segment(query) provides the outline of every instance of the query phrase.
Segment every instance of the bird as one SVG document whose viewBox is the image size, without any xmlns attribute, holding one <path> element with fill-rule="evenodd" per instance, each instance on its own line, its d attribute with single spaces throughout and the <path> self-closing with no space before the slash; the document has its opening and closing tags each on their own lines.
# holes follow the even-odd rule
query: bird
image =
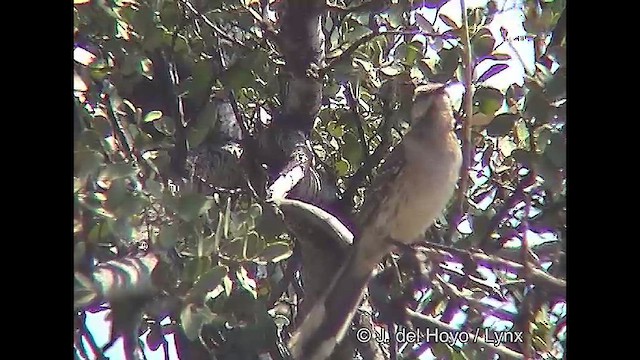
<svg viewBox="0 0 640 360">
<path fill-rule="evenodd" d="M 293 333 L 288 343 L 292 358 L 296 360 L 326 360 L 346 334 L 374 269 L 398 243 L 407 245 L 423 240 L 426 231 L 442 213 L 454 193 L 462 163 L 462 150 L 454 131 L 455 123 L 451 102 L 446 91 L 446 85 L 432 82 L 415 87 L 409 120 L 410 128 L 399 143 L 384 160 L 366 195 L 364 202 L 356 220 L 359 233 L 346 261 L 335 275 L 327 289 L 318 299 Z"/>
</svg>

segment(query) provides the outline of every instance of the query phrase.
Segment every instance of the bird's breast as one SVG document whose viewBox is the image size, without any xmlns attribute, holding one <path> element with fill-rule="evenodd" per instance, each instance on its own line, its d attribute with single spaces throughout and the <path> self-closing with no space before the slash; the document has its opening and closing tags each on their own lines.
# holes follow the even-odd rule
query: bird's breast
<svg viewBox="0 0 640 360">
<path fill-rule="evenodd" d="M 409 160 L 396 179 L 395 194 L 390 194 L 386 205 L 382 211 L 388 213 L 378 219 L 396 219 L 377 225 L 388 227 L 389 234 L 395 240 L 406 243 L 410 243 L 423 236 L 425 232 L 441 214 L 454 192 L 458 177 L 461 161 L 460 148 L 454 147 L 448 148 L 444 147 L 439 151 L 426 154 L 415 154 L 420 156 Z M 406 154 L 412 156 L 410 151 Z"/>
</svg>

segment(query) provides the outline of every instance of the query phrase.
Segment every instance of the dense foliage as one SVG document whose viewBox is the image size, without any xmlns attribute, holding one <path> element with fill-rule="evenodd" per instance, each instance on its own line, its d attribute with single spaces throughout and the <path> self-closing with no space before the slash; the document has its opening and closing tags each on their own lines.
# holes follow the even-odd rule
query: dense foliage
<svg viewBox="0 0 640 360">
<path fill-rule="evenodd" d="M 410 308 L 420 317 L 397 319 L 378 310 L 378 325 L 424 326 L 424 319 L 471 332 L 480 329 L 522 331 L 523 338 L 493 347 L 464 344 L 423 343 L 414 347 L 387 341 L 382 351 L 411 359 L 428 350 L 441 359 L 510 358 L 563 358 L 566 332 L 565 288 L 566 88 L 564 0 L 490 1 L 460 14 L 460 1 L 344 0 L 328 4 L 323 1 L 191 0 L 74 0 L 74 164 L 74 234 L 76 334 L 75 349 L 77 358 L 100 358 L 103 344 L 94 343 L 84 321 L 84 311 L 95 311 L 108 301 L 115 335 L 125 335 L 125 352 L 136 353 L 138 335 L 145 333 L 148 348 L 168 347 L 164 334 L 174 333 L 180 358 L 255 359 L 268 351 L 273 358 L 286 357 L 285 344 L 305 288 L 298 271 L 306 262 L 297 247 L 295 226 L 269 199 L 276 179 L 302 163 L 305 176 L 289 195 L 323 208 L 350 227 L 350 215 L 360 205 L 379 162 L 401 138 L 413 87 L 423 81 L 444 82 L 465 95 L 454 101 L 459 134 L 466 158 L 457 193 L 443 217 L 426 234 L 427 242 L 416 247 L 429 269 L 420 275 L 402 268 L 401 255 L 385 264 L 399 275 L 383 291 L 390 304 Z M 521 16 L 525 31 L 515 34 L 494 21 Z M 317 14 L 321 26 L 315 34 L 302 19 Z M 530 56 L 519 54 L 523 44 L 530 47 Z M 524 69 L 524 82 L 516 74 L 513 69 Z M 159 325 L 168 315 L 170 324 Z M 407 281 L 422 276 L 426 281 Z"/>
</svg>

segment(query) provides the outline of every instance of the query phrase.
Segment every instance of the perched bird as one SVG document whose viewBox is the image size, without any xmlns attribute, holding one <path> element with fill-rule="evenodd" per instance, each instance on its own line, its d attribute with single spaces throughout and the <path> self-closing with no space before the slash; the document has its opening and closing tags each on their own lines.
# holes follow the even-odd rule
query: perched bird
<svg viewBox="0 0 640 360">
<path fill-rule="evenodd" d="M 326 291 L 313 306 L 303 321 L 293 334 L 288 344 L 293 358 L 297 360 L 323 360 L 329 357 L 339 342 L 344 338 L 373 270 L 398 242 L 408 244 L 422 240 L 426 231 L 443 211 L 454 192 L 462 160 L 462 153 L 454 131 L 455 122 L 450 101 L 443 84 L 430 83 L 416 88 L 413 99 L 410 120 L 410 129 L 386 159 L 368 191 L 361 211 L 358 215 L 358 228 L 360 234 L 348 259 L 336 275 Z"/>
</svg>

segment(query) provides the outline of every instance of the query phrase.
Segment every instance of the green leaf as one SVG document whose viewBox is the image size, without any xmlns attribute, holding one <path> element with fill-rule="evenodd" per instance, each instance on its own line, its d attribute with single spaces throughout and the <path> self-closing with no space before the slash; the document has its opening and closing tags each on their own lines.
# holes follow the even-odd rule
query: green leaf
<svg viewBox="0 0 640 360">
<path fill-rule="evenodd" d="M 209 133 L 210 129 L 214 128 L 215 125 L 218 120 L 218 108 L 216 103 L 212 101 L 209 101 L 200 112 L 194 124 L 190 123 L 187 129 L 187 138 L 190 149 L 194 149 L 201 144 Z"/>
<path fill-rule="evenodd" d="M 525 105 L 524 114 L 529 118 L 535 118 L 536 125 L 541 125 L 547 123 L 549 120 L 549 114 L 551 110 L 551 106 L 549 102 L 541 91 L 535 88 L 530 88 L 525 98 Z"/>
<path fill-rule="evenodd" d="M 396 4 L 391 4 L 388 11 L 386 12 L 388 17 L 389 24 L 390 24 L 392 28 L 396 28 L 402 25 L 404 21 L 404 16 L 403 18 L 404 13 L 405 13 L 402 5 L 398 3 L 394 3 Z"/>
<path fill-rule="evenodd" d="M 499 138 L 498 139 L 498 148 L 501 153 L 506 157 L 510 156 L 515 149 L 517 149 L 517 145 L 512 141 L 510 137 L 501 137 Z"/>
<path fill-rule="evenodd" d="M 546 95 L 551 99 L 557 100 L 566 97 L 566 71 L 561 68 L 546 82 L 545 91 Z"/>
<path fill-rule="evenodd" d="M 476 33 L 472 39 L 472 46 L 473 52 L 475 57 L 478 58 L 489 55 L 493 51 L 495 44 L 495 40 L 492 35 L 488 28 L 482 28 Z"/>
<path fill-rule="evenodd" d="M 76 148 L 79 150 L 83 148 L 83 147 L 89 149 L 94 150 L 99 152 L 104 151 L 102 139 L 100 135 L 96 130 L 86 129 L 80 133 L 76 141 Z"/>
<path fill-rule="evenodd" d="M 249 231 L 246 236 L 245 247 L 243 257 L 247 259 L 252 259 L 256 257 L 265 248 L 265 244 L 263 239 L 259 235 L 256 231 Z"/>
<path fill-rule="evenodd" d="M 88 235 L 88 242 L 96 244 L 105 242 L 108 238 L 112 231 L 111 226 L 109 221 L 102 221 L 94 226 L 91 230 Z"/>
<path fill-rule="evenodd" d="M 499 53 L 495 52 L 491 54 L 490 58 L 494 60 L 500 60 L 504 61 L 509 60 L 511 59 L 511 55 L 507 54 Z"/>
<path fill-rule="evenodd" d="M 438 81 L 445 81 L 450 79 L 453 75 L 458 67 L 460 63 L 461 57 L 460 48 L 455 47 L 451 49 L 444 49 L 439 53 L 440 59 L 438 63 L 438 72 L 437 70 L 438 78 L 437 76 Z"/>
<path fill-rule="evenodd" d="M 198 257 L 194 256 L 193 252 L 183 251 L 182 253 L 187 256 L 184 265 L 182 280 L 189 282 L 195 282 L 200 275 L 208 271 L 211 267 L 212 262 L 210 256 L 202 257 Z"/>
<path fill-rule="evenodd" d="M 83 308 L 92 303 L 96 299 L 98 295 L 94 289 L 93 285 L 90 279 L 80 273 L 76 272 L 75 276 L 74 291 L 74 308 L 77 309 Z"/>
<path fill-rule="evenodd" d="M 107 76 L 111 73 L 112 68 L 105 61 L 101 59 L 97 59 L 96 61 L 92 62 L 89 66 L 90 71 L 90 75 L 94 81 L 102 81 Z"/>
<path fill-rule="evenodd" d="M 253 218 L 256 219 L 261 217 L 263 213 L 262 205 L 258 203 L 252 203 L 248 211 L 249 215 Z"/>
<path fill-rule="evenodd" d="M 196 311 L 197 311 L 194 304 L 188 304 L 182 311 L 180 315 L 180 320 L 181 326 L 187 338 L 194 341 L 199 337 L 199 334 L 203 324 L 202 323 L 197 315 Z"/>
<path fill-rule="evenodd" d="M 214 243 L 213 247 L 215 252 L 218 252 L 220 248 L 221 241 L 223 238 L 224 228 L 225 224 L 225 220 L 224 216 L 220 211 L 218 214 L 218 221 L 216 230 L 214 234 Z"/>
<path fill-rule="evenodd" d="M 162 112 L 158 110 L 153 110 L 155 111 L 151 111 L 144 116 L 143 122 L 146 123 L 154 121 L 159 119 L 162 118 L 163 114 Z"/>
<path fill-rule="evenodd" d="M 175 122 L 173 118 L 167 116 L 163 116 L 158 120 L 154 121 L 153 124 L 156 129 L 157 130 L 167 136 L 172 136 L 175 132 Z"/>
<path fill-rule="evenodd" d="M 257 299 L 256 284 L 255 280 L 250 277 L 245 267 L 240 267 L 240 269 L 236 271 L 236 277 L 238 284 L 252 296 L 252 299 Z"/>
<path fill-rule="evenodd" d="M 193 65 L 192 72 L 192 81 L 189 88 L 189 97 L 196 99 L 201 99 L 205 100 L 210 95 L 211 87 L 213 83 L 213 75 L 214 63 L 210 60 L 205 60 L 201 59 Z"/>
<path fill-rule="evenodd" d="M 464 353 L 460 351 L 454 349 L 452 352 L 452 356 L 451 359 L 454 360 L 469 360 L 469 357 Z"/>
<path fill-rule="evenodd" d="M 213 267 L 201 275 L 196 281 L 193 286 L 191 290 L 191 296 L 193 296 L 197 299 L 203 298 L 205 294 L 213 290 L 217 287 L 221 285 L 225 276 L 227 276 L 229 269 L 227 266 L 223 266 L 219 265 Z"/>
<path fill-rule="evenodd" d="M 514 114 L 504 113 L 496 116 L 486 128 L 488 136 L 504 136 L 508 134 L 512 130 L 515 123 L 519 117 Z"/>
<path fill-rule="evenodd" d="M 448 26 L 454 29 L 458 29 L 459 27 L 456 23 L 455 21 L 454 21 L 446 15 L 444 14 L 439 14 L 439 18 Z"/>
<path fill-rule="evenodd" d="M 338 138 L 342 137 L 344 133 L 344 125 L 340 125 L 335 121 L 330 121 L 327 125 L 327 130 L 329 133 L 331 135 Z"/>
<path fill-rule="evenodd" d="M 344 176 L 348 173 L 350 166 L 349 162 L 346 159 L 342 158 L 340 160 L 336 161 L 335 165 L 335 169 L 338 176 Z"/>
<path fill-rule="evenodd" d="M 345 40 L 350 43 L 354 42 L 372 32 L 368 27 L 360 25 L 361 24 L 353 24 L 353 22 L 352 21 L 353 29 L 353 30 L 349 32 L 345 35 Z"/>
<path fill-rule="evenodd" d="M 284 232 L 285 230 L 284 224 L 281 218 L 273 211 L 269 210 L 264 212 L 262 216 L 257 220 L 256 229 L 263 237 L 268 238 L 272 238 L 278 236 Z"/>
<path fill-rule="evenodd" d="M 400 65 L 399 64 L 395 64 L 393 65 L 387 66 L 380 69 L 381 72 L 385 75 L 392 77 L 397 75 L 403 72 L 404 68 Z"/>
<path fill-rule="evenodd" d="M 106 204 L 109 209 L 113 211 L 123 204 L 129 194 L 124 179 L 115 179 L 111 184 L 106 194 L 107 198 Z"/>
<path fill-rule="evenodd" d="M 422 32 L 427 33 L 433 33 L 435 32 L 433 26 L 430 22 L 430 21 L 426 19 L 423 15 L 417 12 L 415 12 L 415 20 L 416 24 Z"/>
<path fill-rule="evenodd" d="M 453 349 L 447 343 L 441 342 L 435 342 L 435 343 L 431 348 L 434 355 L 437 359 L 451 359 L 453 354 Z"/>
<path fill-rule="evenodd" d="M 239 61 L 227 69 L 227 71 L 223 75 L 223 82 L 225 85 L 225 87 L 238 91 L 244 87 L 254 87 L 255 83 L 255 76 L 250 67 L 243 63 L 243 61 Z"/>
<path fill-rule="evenodd" d="M 363 146 L 358 139 L 353 133 L 349 132 L 343 136 L 344 145 L 342 147 L 342 156 L 351 164 L 355 167 L 359 167 L 360 164 L 363 159 L 364 152 L 363 151 Z"/>
<path fill-rule="evenodd" d="M 139 70 L 140 74 L 150 80 L 153 80 L 153 64 L 149 58 L 145 57 L 140 60 L 140 66 Z"/>
<path fill-rule="evenodd" d="M 177 215 L 185 221 L 189 222 L 194 220 L 212 207 L 214 203 L 213 199 L 204 195 L 196 193 L 188 193 L 183 195 L 178 199 L 177 210 Z"/>
<path fill-rule="evenodd" d="M 538 173 L 544 180 L 543 186 L 551 192 L 556 194 L 562 190 L 562 182 L 563 178 L 562 174 L 559 168 L 548 158 L 544 157 L 537 162 L 536 167 Z"/>
<path fill-rule="evenodd" d="M 484 87 L 480 87 L 474 94 L 474 103 L 478 105 L 480 112 L 490 116 L 493 116 L 497 110 L 501 109 L 504 99 L 504 95 L 498 90 L 494 88 Z"/>
<path fill-rule="evenodd" d="M 117 163 L 115 164 L 110 164 L 105 167 L 101 172 L 99 178 L 102 180 L 111 180 L 111 181 L 122 178 L 130 177 L 135 175 L 136 171 L 135 167 L 131 164 L 127 163 Z"/>
<path fill-rule="evenodd" d="M 175 223 L 172 224 L 164 225 L 161 229 L 157 238 L 157 245 L 164 250 L 168 250 L 173 248 L 177 242 L 179 237 L 178 233 L 179 231 L 179 226 Z"/>
<path fill-rule="evenodd" d="M 242 211 L 234 214 L 232 218 L 232 224 L 231 233 L 233 237 L 243 237 L 247 236 L 248 232 L 255 228 L 255 219 L 250 216 L 247 211 Z"/>
<path fill-rule="evenodd" d="M 84 259 L 86 252 L 86 243 L 83 241 L 82 241 L 75 243 L 73 257 L 74 255 L 74 267 L 76 267 L 80 265 Z"/>
<path fill-rule="evenodd" d="M 566 140 L 561 133 L 553 133 L 550 139 L 550 143 L 545 150 L 544 154 L 553 164 L 559 168 L 564 168 L 566 165 Z"/>
<path fill-rule="evenodd" d="M 536 162 L 537 160 L 537 156 L 529 151 L 522 149 L 516 149 L 511 153 L 511 157 L 517 161 L 520 164 L 530 169 L 531 169 Z"/>
<path fill-rule="evenodd" d="M 215 252 L 216 250 L 216 236 L 217 235 L 213 234 L 212 235 L 202 238 L 199 241 L 198 251 L 197 255 L 200 257 L 208 256 Z"/>
<path fill-rule="evenodd" d="M 229 196 L 227 199 L 224 217 L 223 228 L 223 232 L 224 238 L 229 238 L 230 233 L 231 215 L 231 199 Z"/>
<path fill-rule="evenodd" d="M 163 197 L 162 190 L 162 185 L 158 182 L 152 179 L 147 179 L 145 182 L 145 188 L 148 193 L 157 199 L 161 199 Z"/>
<path fill-rule="evenodd" d="M 98 171 L 104 161 L 104 156 L 100 153 L 94 150 L 81 150 L 74 153 L 74 173 L 78 178 L 83 178 Z"/>
<path fill-rule="evenodd" d="M 284 242 L 274 242 L 267 245 L 258 257 L 259 261 L 266 262 L 273 262 L 275 263 L 286 259 L 292 255 L 292 251 L 288 243 Z"/>
<path fill-rule="evenodd" d="M 409 66 L 413 66 L 420 57 L 421 59 L 424 50 L 424 46 L 422 42 L 418 41 L 413 41 L 406 45 L 406 53 L 404 59 L 404 63 Z"/>
<path fill-rule="evenodd" d="M 210 311 L 207 307 L 201 307 L 191 303 L 188 303 L 183 309 L 180 314 L 180 324 L 187 338 L 193 341 L 198 340 L 203 324 L 209 323 L 218 317 Z"/>
<path fill-rule="evenodd" d="M 77 177 L 74 176 L 74 184 L 73 186 L 74 190 L 74 194 L 77 194 L 84 186 L 83 182 Z"/>
<path fill-rule="evenodd" d="M 521 147 L 524 146 L 528 146 L 529 142 L 528 142 L 530 134 L 529 135 L 529 130 L 525 121 L 517 121 L 515 125 L 515 136 L 517 140 Z"/>
<path fill-rule="evenodd" d="M 246 234 L 240 237 L 235 238 L 225 244 L 221 247 L 221 251 L 228 256 L 236 260 L 245 260 L 244 253 L 245 253 L 246 241 Z"/>
<path fill-rule="evenodd" d="M 544 128 L 542 129 L 541 129 L 536 138 L 536 144 L 537 148 L 540 152 L 544 152 L 550 141 L 552 133 L 550 129 L 548 128 Z"/>
</svg>

